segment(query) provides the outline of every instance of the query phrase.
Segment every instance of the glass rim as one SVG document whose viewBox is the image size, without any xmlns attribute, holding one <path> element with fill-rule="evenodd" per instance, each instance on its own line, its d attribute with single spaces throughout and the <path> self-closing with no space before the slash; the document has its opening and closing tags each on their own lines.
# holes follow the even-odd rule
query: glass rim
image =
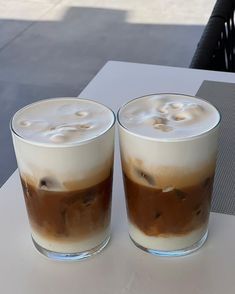
<svg viewBox="0 0 235 294">
<path fill-rule="evenodd" d="M 215 106 L 211 103 L 205 99 L 201 98 L 197 96 L 187 94 L 175 93 L 171 92 L 171 93 L 164 92 L 162 93 L 156 93 L 148 94 L 136 97 L 123 104 L 118 110 L 117 114 L 117 118 L 118 126 L 128 133 L 136 137 L 151 141 L 166 143 L 181 142 L 185 142 L 195 140 L 202 137 L 207 135 L 209 133 L 216 130 L 220 125 L 222 116 L 221 117 L 221 113 L 216 106 Z M 134 131 L 131 130 L 120 122 L 120 112 L 131 102 L 142 98 L 154 96 L 163 96 L 161 95 L 176 96 L 182 96 L 194 98 L 201 100 L 207 103 L 213 107 L 217 112 L 219 116 L 218 122 L 211 128 L 208 130 L 199 134 L 191 136 L 192 137 L 176 138 L 157 138 L 139 134 Z"/>
<path fill-rule="evenodd" d="M 15 136 L 22 141 L 29 144 L 37 146 L 52 148 L 66 148 L 79 146 L 87 144 L 91 142 L 100 138 L 111 130 L 114 126 L 116 122 L 116 116 L 113 110 L 104 104 L 91 99 L 76 97 L 57 97 L 53 98 L 41 99 L 31 103 L 30 103 L 19 109 L 14 113 L 10 120 L 9 126 L 11 131 L 12 135 Z M 33 105 L 40 103 L 45 101 L 45 102 L 53 100 L 63 100 L 65 99 L 72 99 L 77 100 L 88 101 L 102 106 L 109 110 L 112 114 L 112 122 L 110 126 L 102 132 L 101 133 L 97 135 L 79 142 L 56 144 L 44 142 L 37 142 L 37 141 L 25 138 L 22 136 L 14 129 L 13 122 L 14 117 L 21 111 L 30 107 Z"/>
</svg>

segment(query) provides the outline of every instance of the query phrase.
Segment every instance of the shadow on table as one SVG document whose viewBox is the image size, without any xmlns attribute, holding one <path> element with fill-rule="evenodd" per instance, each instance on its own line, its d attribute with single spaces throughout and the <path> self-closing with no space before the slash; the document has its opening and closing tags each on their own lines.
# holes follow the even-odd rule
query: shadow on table
<svg viewBox="0 0 235 294">
<path fill-rule="evenodd" d="M 169 25 L 134 23 L 128 23 L 128 11 L 108 9 L 81 7 L 71 7 L 66 12 L 61 20 L 49 21 L 36 21 L 38 22 L 6 19 L 0 19 L 0 100 L 1 104 L 0 115 L 1 130 L 0 135 L 0 186 L 9 177 L 16 165 L 13 153 L 8 125 L 11 116 L 17 109 L 35 100 L 51 97 L 62 96 L 77 96 L 87 83 L 108 60 L 116 60 L 143 63 L 158 64 L 177 66 L 188 66 L 197 43 L 203 30 L 203 26 L 189 25 Z"/>
</svg>

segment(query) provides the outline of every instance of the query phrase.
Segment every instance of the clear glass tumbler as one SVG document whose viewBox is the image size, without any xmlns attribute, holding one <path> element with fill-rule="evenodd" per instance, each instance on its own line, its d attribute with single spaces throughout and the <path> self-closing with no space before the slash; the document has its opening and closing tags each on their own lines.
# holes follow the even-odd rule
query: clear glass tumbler
<svg viewBox="0 0 235 294">
<path fill-rule="evenodd" d="M 168 256 L 178 256 L 188 254 L 198 249 L 206 241 L 208 230 L 208 225 L 216 161 L 218 134 L 220 119 L 220 114 L 216 108 L 204 100 L 186 95 L 174 94 L 157 94 L 138 98 L 131 101 L 120 108 L 118 114 L 119 131 L 123 176 L 129 225 L 129 235 L 133 242 L 140 248 L 155 255 Z"/>
<path fill-rule="evenodd" d="M 110 228 L 112 185 L 115 117 L 112 111 L 99 103 L 89 100 L 74 98 L 53 98 L 55 99 L 42 100 L 22 108 L 15 114 L 11 122 L 11 131 L 28 214 L 33 242 L 38 251 L 50 258 L 61 260 L 76 260 L 85 258 L 100 252 L 108 243 L 110 236 Z"/>
</svg>

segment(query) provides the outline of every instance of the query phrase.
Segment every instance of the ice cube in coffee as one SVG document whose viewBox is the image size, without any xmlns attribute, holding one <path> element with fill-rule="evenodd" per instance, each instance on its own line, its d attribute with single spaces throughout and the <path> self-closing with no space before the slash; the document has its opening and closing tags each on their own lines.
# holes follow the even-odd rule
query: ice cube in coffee
<svg viewBox="0 0 235 294">
<path fill-rule="evenodd" d="M 34 244 L 40 252 L 50 257 L 58 259 L 80 259 L 94 254 L 102 250 L 108 242 L 110 235 L 110 227 L 112 188 L 113 154 L 114 126 L 115 118 L 112 111 L 104 106 L 93 101 L 75 98 L 56 98 L 36 102 L 18 111 L 12 119 L 12 131 L 14 146 L 22 184 Z"/>
<path fill-rule="evenodd" d="M 118 117 L 123 176 L 129 225 L 129 233 L 131 238 L 138 247 L 157 255 L 184 255 L 194 251 L 200 247 L 206 239 L 208 230 L 208 225 L 216 161 L 218 132 L 220 116 L 215 107 L 203 100 L 190 96 L 175 94 L 166 94 L 164 95 L 152 95 L 143 97 L 130 101 L 119 110 Z"/>
</svg>

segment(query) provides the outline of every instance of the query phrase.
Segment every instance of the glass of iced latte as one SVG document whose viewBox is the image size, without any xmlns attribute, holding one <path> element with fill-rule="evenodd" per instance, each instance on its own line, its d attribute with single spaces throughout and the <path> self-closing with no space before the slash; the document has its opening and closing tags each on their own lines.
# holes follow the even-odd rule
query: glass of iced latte
<svg viewBox="0 0 235 294">
<path fill-rule="evenodd" d="M 89 100 L 74 98 L 56 98 L 36 102 L 21 109 L 15 114 L 11 122 L 11 128 L 16 156 L 22 184 L 31 230 L 32 239 L 38 251 L 51 258 L 62 260 L 74 260 L 86 258 L 102 250 L 108 242 L 110 237 L 110 224 L 113 164 L 114 132 L 115 117 L 112 111 L 99 103 Z"/>
<path fill-rule="evenodd" d="M 129 224 L 129 233 L 132 240 L 139 248 L 156 255 L 169 256 L 177 256 L 189 254 L 202 246 L 207 237 L 210 208 L 216 162 L 218 134 L 220 115 L 217 109 L 209 103 L 198 98 L 179 94 L 161 94 L 142 97 L 133 100 L 121 107 L 118 113 L 119 130 L 123 175 Z"/>
</svg>

